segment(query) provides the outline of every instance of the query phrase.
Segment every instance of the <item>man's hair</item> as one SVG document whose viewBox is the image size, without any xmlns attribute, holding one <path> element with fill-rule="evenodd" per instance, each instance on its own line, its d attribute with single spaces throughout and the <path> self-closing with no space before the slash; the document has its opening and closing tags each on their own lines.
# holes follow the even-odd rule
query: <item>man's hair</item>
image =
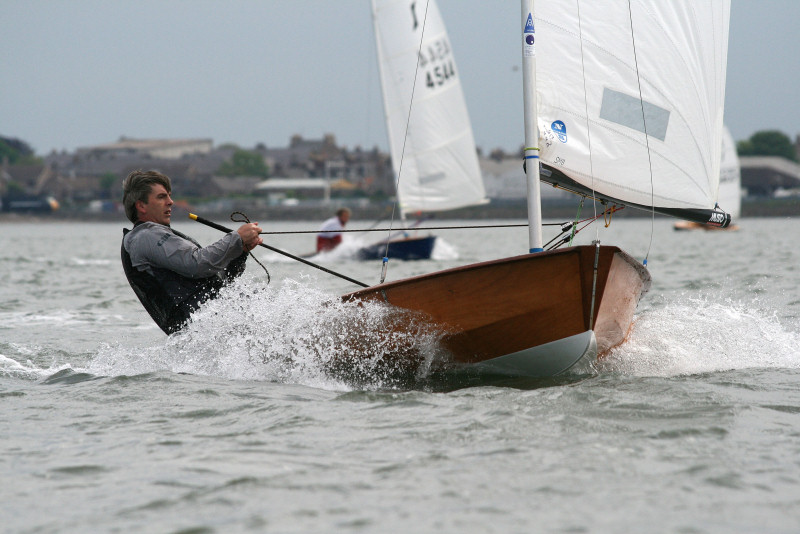
<svg viewBox="0 0 800 534">
<path fill-rule="evenodd" d="M 123 203 L 126 215 L 131 222 L 136 223 L 138 219 L 138 215 L 135 204 L 138 200 L 147 203 L 149 195 L 153 185 L 159 184 L 163 186 L 169 194 L 171 191 L 171 185 L 169 177 L 156 171 L 146 171 L 138 170 L 130 173 L 123 182 Z"/>
<path fill-rule="evenodd" d="M 336 211 L 336 215 L 339 216 L 340 216 L 345 213 L 350 214 L 351 212 L 352 211 L 348 208 L 341 208 Z"/>
</svg>

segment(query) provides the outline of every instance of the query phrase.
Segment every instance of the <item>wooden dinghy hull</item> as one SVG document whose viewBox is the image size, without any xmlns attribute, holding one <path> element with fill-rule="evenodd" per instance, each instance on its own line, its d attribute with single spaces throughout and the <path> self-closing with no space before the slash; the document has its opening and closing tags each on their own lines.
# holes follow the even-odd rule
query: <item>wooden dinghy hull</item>
<svg viewBox="0 0 800 534">
<path fill-rule="evenodd" d="M 421 314 L 443 331 L 442 345 L 448 354 L 447 366 L 509 376 L 553 377 L 572 368 L 580 361 L 593 361 L 624 341 L 632 324 L 634 312 L 640 298 L 650 287 L 650 276 L 647 269 L 617 247 L 589 245 L 474 264 L 374 286 L 344 295 L 346 300 L 378 301 Z"/>
</svg>

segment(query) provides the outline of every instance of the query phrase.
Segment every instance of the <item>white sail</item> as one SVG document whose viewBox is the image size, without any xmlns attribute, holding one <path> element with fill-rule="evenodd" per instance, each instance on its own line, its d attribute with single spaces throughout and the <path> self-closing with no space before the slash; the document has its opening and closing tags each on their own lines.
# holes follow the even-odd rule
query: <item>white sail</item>
<svg viewBox="0 0 800 534">
<path fill-rule="evenodd" d="M 717 199 L 727 59 L 730 0 L 635 0 L 613 1 L 549 0 L 536 3 L 537 88 L 542 162 L 596 193 L 629 204 L 679 210 L 713 209 Z"/>
<path fill-rule="evenodd" d="M 390 149 L 395 175 L 399 174 L 397 195 L 402 213 L 447 210 L 486 202 L 473 134 L 451 46 L 435 0 L 429 0 L 426 16 L 424 1 L 406 0 L 372 0 L 373 17 Z M 424 23 L 424 38 L 420 46 Z"/>
<path fill-rule="evenodd" d="M 725 127 L 723 133 L 719 187 L 718 202 L 720 208 L 730 214 L 733 219 L 739 218 L 741 211 L 741 170 L 735 143 L 727 127 Z"/>
</svg>

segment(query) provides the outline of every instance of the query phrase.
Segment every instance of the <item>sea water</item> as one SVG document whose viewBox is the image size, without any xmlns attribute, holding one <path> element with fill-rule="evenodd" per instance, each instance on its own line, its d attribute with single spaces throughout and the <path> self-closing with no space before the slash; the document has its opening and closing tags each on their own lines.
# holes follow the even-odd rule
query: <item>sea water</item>
<svg viewBox="0 0 800 534">
<path fill-rule="evenodd" d="M 437 357 L 437 332 L 420 321 L 400 330 L 391 327 L 398 318 L 382 307 L 342 303 L 339 297 L 357 286 L 260 248 L 255 252 L 270 274 L 251 261 L 243 278 L 197 315 L 185 332 L 167 338 L 149 319 L 123 277 L 119 256 L 122 223 L 1 222 L 0 232 L 0 532 L 371 532 L 799 532 L 800 524 L 800 219 L 743 219 L 737 232 L 675 232 L 669 219 L 622 219 L 584 230 L 575 240 L 620 245 L 638 260 L 647 259 L 654 285 L 640 302 L 629 339 L 587 375 L 487 384 L 444 384 L 431 380 L 429 364 Z M 526 252 L 525 228 L 465 228 L 436 232 L 440 239 L 431 261 L 389 261 L 387 280 Z M 381 235 L 348 233 L 341 250 L 314 258 L 327 268 L 372 285 L 380 280 L 381 263 L 352 261 L 350 252 Z M 313 234 L 265 236 L 270 245 L 299 255 L 313 249 Z M 409 375 L 398 376 L 385 363 L 407 349 L 423 355 Z M 212 229 L 181 220 L 174 226 L 207 244 L 220 236 Z M 310 230 L 317 222 L 262 223 L 270 231 Z M 437 221 L 437 225 L 469 226 L 510 221 Z"/>
</svg>

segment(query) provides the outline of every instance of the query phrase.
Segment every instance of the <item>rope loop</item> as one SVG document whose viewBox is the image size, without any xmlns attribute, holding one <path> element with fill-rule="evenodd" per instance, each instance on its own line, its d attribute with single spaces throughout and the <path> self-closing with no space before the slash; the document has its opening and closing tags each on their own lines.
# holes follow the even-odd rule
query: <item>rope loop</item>
<svg viewBox="0 0 800 534">
<path fill-rule="evenodd" d="M 238 211 L 233 211 L 230 216 L 230 220 L 234 222 L 246 223 L 247 224 L 251 223 L 250 219 L 245 213 Z M 265 272 L 267 276 L 267 286 L 271 281 L 271 277 L 269 272 L 267 268 L 256 258 L 254 254 L 250 250 L 249 254 L 253 259 Z M 237 215 L 242 217 L 238 219 L 234 217 Z"/>
<path fill-rule="evenodd" d="M 606 229 L 610 226 L 613 214 L 615 210 L 615 207 L 611 207 L 604 210 L 603 214 L 604 218 L 604 225 Z"/>
</svg>

